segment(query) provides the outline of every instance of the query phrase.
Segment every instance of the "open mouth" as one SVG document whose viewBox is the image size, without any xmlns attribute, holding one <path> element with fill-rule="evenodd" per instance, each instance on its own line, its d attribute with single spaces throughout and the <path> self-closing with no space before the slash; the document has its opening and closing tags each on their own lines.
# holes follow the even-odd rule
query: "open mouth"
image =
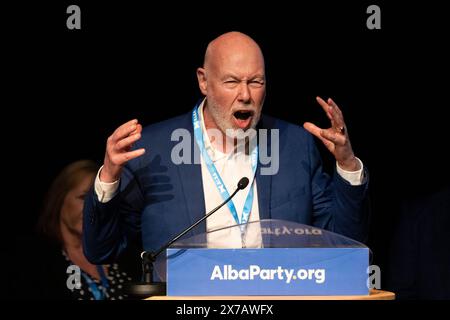
<svg viewBox="0 0 450 320">
<path fill-rule="evenodd" d="M 237 111 L 233 114 L 236 119 L 241 120 L 246 120 L 253 116 L 254 112 L 252 111 Z"/>
<path fill-rule="evenodd" d="M 248 129 L 251 124 L 254 115 L 254 111 L 248 110 L 240 110 L 233 113 L 234 119 L 234 120 L 236 127 L 244 130 Z"/>
</svg>

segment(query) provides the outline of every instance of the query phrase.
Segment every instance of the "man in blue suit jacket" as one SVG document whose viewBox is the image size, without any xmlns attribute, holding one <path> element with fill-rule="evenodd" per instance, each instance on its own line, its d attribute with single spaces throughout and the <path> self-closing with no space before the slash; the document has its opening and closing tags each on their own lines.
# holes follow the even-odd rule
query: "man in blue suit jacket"
<svg viewBox="0 0 450 320">
<path fill-rule="evenodd" d="M 317 99 L 331 121 L 331 129 L 322 129 L 310 123 L 305 123 L 304 128 L 261 114 L 266 86 L 264 59 L 259 46 L 250 38 L 242 33 L 232 32 L 220 36 L 210 43 L 206 52 L 204 67 L 196 70 L 200 89 L 206 99 L 190 113 L 143 128 L 135 119 L 119 127 L 108 140 L 104 164 L 97 177 L 94 189 L 85 200 L 83 238 L 86 257 L 93 263 L 99 264 L 114 260 L 127 245 L 130 238 L 141 233 L 143 248 L 152 252 L 199 219 L 211 208 L 219 204 L 223 190 L 234 191 L 243 172 L 250 180 L 250 185 L 233 199 L 234 204 L 223 208 L 190 233 L 196 234 L 235 223 L 261 219 L 282 219 L 324 228 L 360 241 L 366 240 L 368 229 L 368 213 L 365 209 L 368 184 L 367 172 L 360 160 L 354 156 L 340 108 L 331 100 Z M 268 135 L 267 142 L 258 139 L 257 147 L 272 151 L 271 158 L 276 157 L 278 162 L 275 169 L 267 167 L 267 163 L 232 162 L 230 156 L 239 144 L 235 131 L 247 133 L 252 131 L 277 130 L 277 136 Z M 173 133 L 181 131 L 192 137 L 187 144 L 201 159 L 193 164 L 174 161 L 174 151 L 178 145 Z M 331 178 L 323 171 L 320 157 L 311 134 L 319 138 L 336 158 L 336 172 Z M 209 132 L 214 129 L 223 134 L 223 139 L 213 139 Z M 258 155 L 257 148 L 247 147 L 246 154 Z M 248 146 L 250 139 L 240 139 Z"/>
</svg>

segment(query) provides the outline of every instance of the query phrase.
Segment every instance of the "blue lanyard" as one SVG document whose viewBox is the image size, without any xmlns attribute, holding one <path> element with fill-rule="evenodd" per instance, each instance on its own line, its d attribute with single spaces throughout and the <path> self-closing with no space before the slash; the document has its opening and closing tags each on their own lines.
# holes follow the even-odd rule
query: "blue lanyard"
<svg viewBox="0 0 450 320">
<path fill-rule="evenodd" d="M 97 266 L 97 269 L 100 275 L 103 288 L 102 287 L 102 291 L 100 291 L 96 283 L 83 271 L 82 274 L 85 280 L 89 286 L 93 295 L 94 295 L 95 300 L 103 300 L 107 297 L 106 291 L 108 287 L 109 289 L 109 283 L 103 269 L 103 266 Z"/>
<path fill-rule="evenodd" d="M 195 107 L 192 114 L 192 119 L 195 138 L 200 150 L 201 154 L 217 188 L 224 201 L 229 198 L 230 195 L 218 172 L 205 147 L 203 133 L 199 117 L 199 109 L 201 104 L 201 100 Z M 243 233 L 245 229 L 245 225 L 248 221 L 253 204 L 254 190 L 254 178 L 256 174 L 258 159 L 258 146 L 256 146 L 251 154 L 251 162 L 253 174 L 253 178 L 247 198 L 245 202 L 242 214 L 240 218 L 238 216 L 237 211 L 232 200 L 227 203 L 228 207 L 233 217 L 237 224 L 241 224 L 241 232 Z"/>
</svg>

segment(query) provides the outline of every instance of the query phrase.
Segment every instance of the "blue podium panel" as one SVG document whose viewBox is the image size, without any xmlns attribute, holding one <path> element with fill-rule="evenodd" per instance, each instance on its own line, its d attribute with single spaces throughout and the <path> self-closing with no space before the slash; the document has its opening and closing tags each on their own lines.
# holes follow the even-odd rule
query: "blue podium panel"
<svg viewBox="0 0 450 320">
<path fill-rule="evenodd" d="M 362 247 L 350 248 L 271 248 L 249 249 L 167 249 L 167 296 L 204 296 L 263 295 L 369 295 L 369 290 L 367 284 L 369 260 L 369 249 Z"/>
</svg>

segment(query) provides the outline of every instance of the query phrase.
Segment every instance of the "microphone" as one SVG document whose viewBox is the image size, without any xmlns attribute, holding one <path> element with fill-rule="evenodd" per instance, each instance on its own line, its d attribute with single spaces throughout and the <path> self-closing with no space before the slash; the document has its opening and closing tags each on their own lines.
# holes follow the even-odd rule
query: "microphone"
<svg viewBox="0 0 450 320">
<path fill-rule="evenodd" d="M 175 242 L 185 235 L 209 217 L 231 200 L 239 191 L 244 189 L 249 185 L 249 180 L 247 177 L 243 177 L 238 182 L 236 190 L 222 203 L 179 234 L 169 241 L 155 252 L 151 252 L 145 251 L 141 253 L 142 265 L 142 270 L 144 277 L 144 282 L 134 283 L 128 284 L 126 290 L 129 295 L 142 298 L 152 296 L 160 296 L 166 294 L 166 284 L 161 282 L 153 282 L 153 264 L 158 256 Z"/>
</svg>

